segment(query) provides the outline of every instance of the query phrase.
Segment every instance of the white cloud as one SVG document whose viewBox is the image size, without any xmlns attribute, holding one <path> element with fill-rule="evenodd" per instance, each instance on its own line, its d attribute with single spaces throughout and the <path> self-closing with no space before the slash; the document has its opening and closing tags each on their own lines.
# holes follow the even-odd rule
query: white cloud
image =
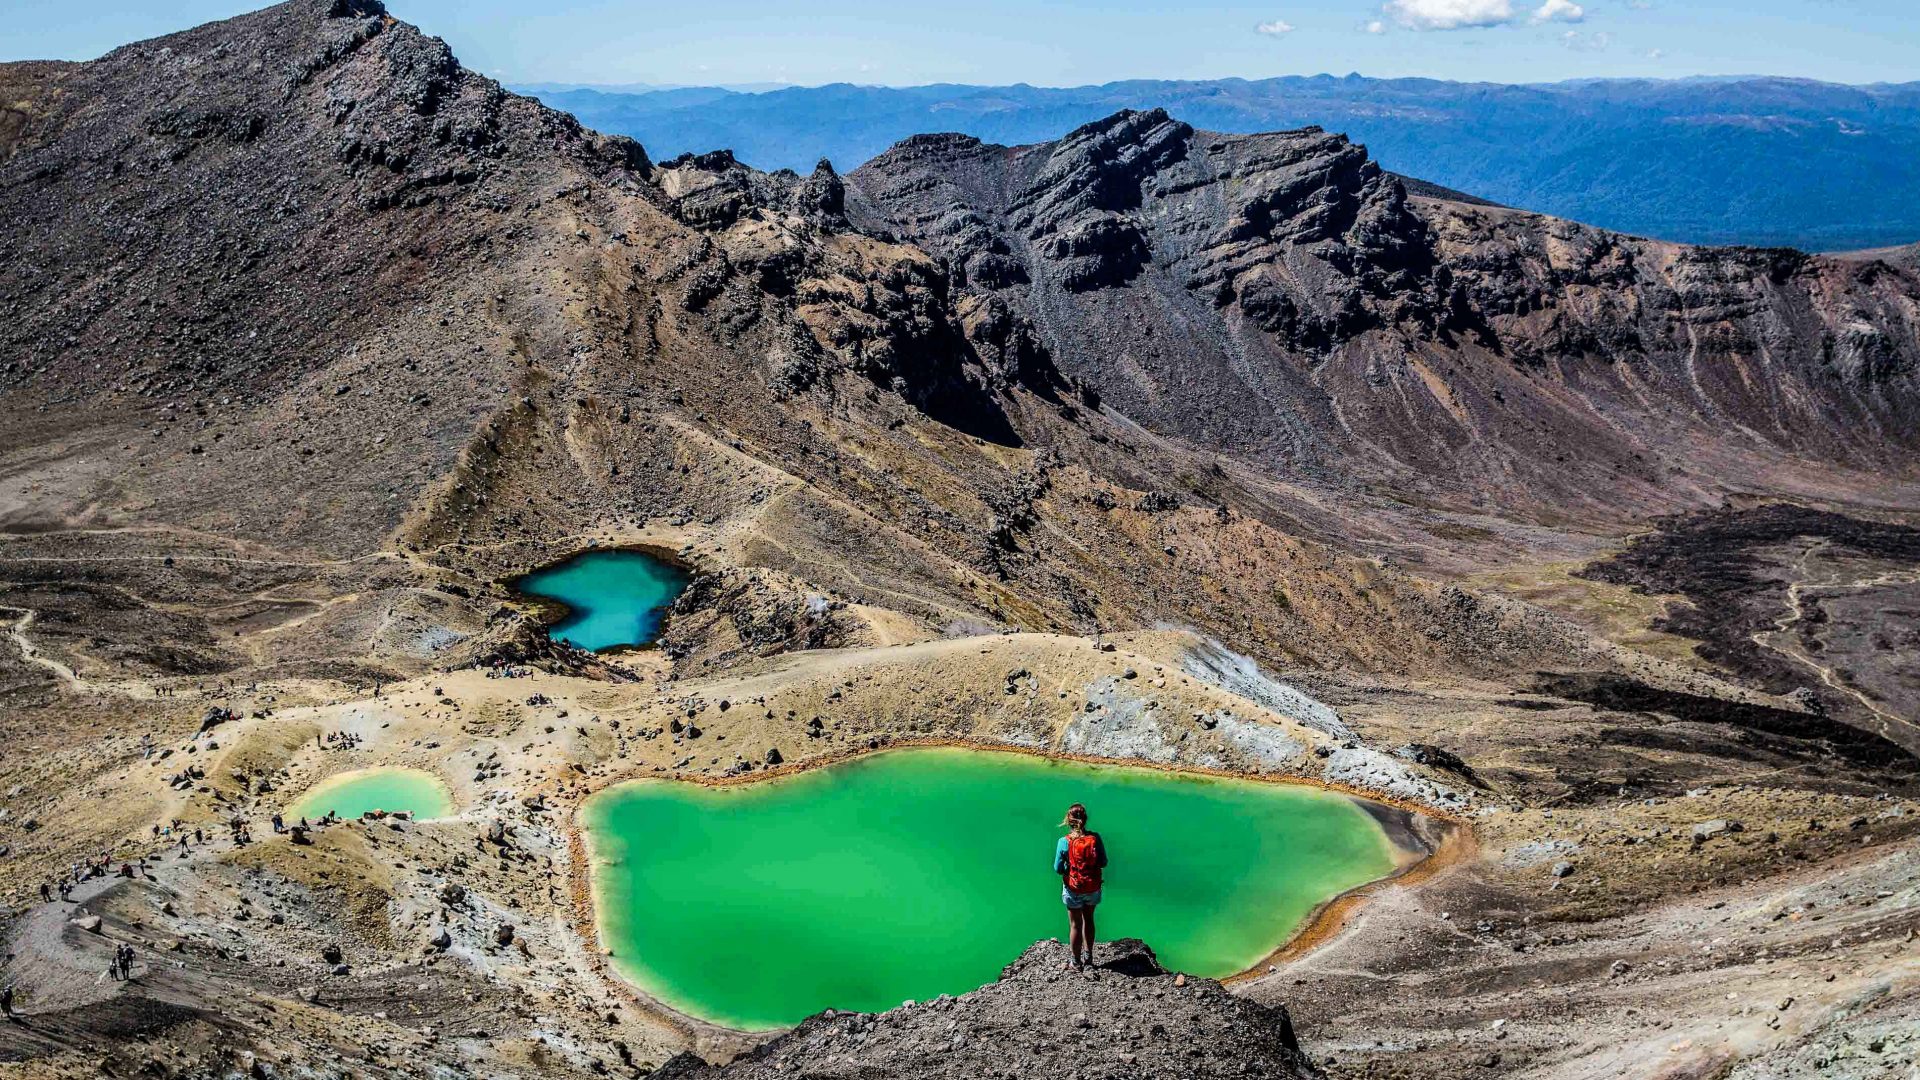
<svg viewBox="0 0 1920 1080">
<path fill-rule="evenodd" d="M 1294 32 L 1295 26 L 1281 19 L 1277 19 L 1260 23 L 1255 26 L 1256 33 L 1269 36 L 1279 36 Z"/>
<path fill-rule="evenodd" d="M 1378 35 L 1386 33 L 1387 27 L 1383 21 L 1375 19 L 1368 22 L 1364 28 L 1366 33 Z"/>
<path fill-rule="evenodd" d="M 1382 9 L 1383 14 L 1402 27 L 1422 31 L 1451 30 L 1519 25 L 1523 23 L 1538 25 L 1553 22 L 1578 23 L 1585 19 L 1586 11 L 1578 0 L 1540 0 L 1537 7 L 1531 6 L 1534 0 L 1387 0 Z M 1377 20 L 1367 26 L 1368 32 L 1383 32 L 1385 22 Z M 1516 2 L 1530 6 L 1516 9 Z"/>
<path fill-rule="evenodd" d="M 1577 51 L 1603 51 L 1610 46 L 1612 39 L 1610 34 L 1605 32 L 1585 33 L 1569 29 L 1561 35 L 1561 41 L 1567 48 Z"/>
<path fill-rule="evenodd" d="M 1660 48 L 1651 48 L 1645 54 L 1646 58 L 1650 60 L 1657 60 L 1662 59 L 1665 55 L 1664 50 Z"/>
<path fill-rule="evenodd" d="M 1585 13 L 1581 5 L 1570 0 L 1546 0 L 1533 12 L 1532 22 L 1543 23 L 1552 21 L 1579 22 L 1584 19 Z"/>
<path fill-rule="evenodd" d="M 1382 10 L 1401 26 L 1417 30 L 1451 30 L 1464 28 L 1497 26 L 1512 21 L 1515 15 L 1511 0 L 1389 0 Z"/>
</svg>

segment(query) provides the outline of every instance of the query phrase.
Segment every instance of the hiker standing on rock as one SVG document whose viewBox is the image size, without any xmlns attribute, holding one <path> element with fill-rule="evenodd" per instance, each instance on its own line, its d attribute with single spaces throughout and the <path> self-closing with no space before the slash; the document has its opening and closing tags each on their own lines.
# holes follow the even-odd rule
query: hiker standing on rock
<svg viewBox="0 0 1920 1080">
<path fill-rule="evenodd" d="M 1088 814 L 1084 804 L 1074 803 L 1068 810 L 1062 824 L 1068 831 L 1056 846 L 1053 870 L 1063 878 L 1062 900 L 1068 911 L 1070 922 L 1069 944 L 1072 951 L 1071 967 L 1083 969 L 1091 966 L 1095 934 L 1095 910 L 1102 897 L 1102 871 L 1107 865 L 1107 855 L 1100 835 L 1087 829 Z"/>
</svg>

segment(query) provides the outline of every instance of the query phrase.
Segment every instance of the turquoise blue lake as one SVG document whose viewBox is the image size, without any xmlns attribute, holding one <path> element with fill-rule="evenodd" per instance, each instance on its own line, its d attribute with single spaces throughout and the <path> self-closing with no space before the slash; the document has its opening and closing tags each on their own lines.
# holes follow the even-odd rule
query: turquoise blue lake
<svg viewBox="0 0 1920 1080">
<path fill-rule="evenodd" d="M 342 818 L 354 819 L 369 811 L 408 812 L 421 819 L 444 817 L 454 812 L 454 803 L 446 785 L 436 776 L 422 770 L 398 767 L 361 769 L 329 777 L 313 787 L 285 812 L 289 822 L 303 818 L 316 820 L 331 812 Z"/>
<path fill-rule="evenodd" d="M 547 631 L 552 638 L 592 651 L 651 643 L 657 637 L 667 609 L 684 588 L 689 577 L 685 571 L 645 552 L 626 549 L 593 550 L 526 575 L 515 584 L 519 592 L 560 602 L 569 610 L 567 616 Z"/>
</svg>

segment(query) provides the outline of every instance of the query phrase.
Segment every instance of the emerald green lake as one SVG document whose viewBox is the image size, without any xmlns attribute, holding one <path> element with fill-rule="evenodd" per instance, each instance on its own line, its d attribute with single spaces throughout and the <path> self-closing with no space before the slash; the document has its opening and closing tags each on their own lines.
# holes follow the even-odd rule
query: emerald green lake
<svg viewBox="0 0 1920 1080">
<path fill-rule="evenodd" d="M 1111 855 L 1096 927 L 1100 938 L 1143 937 L 1168 967 L 1214 978 L 1247 969 L 1284 941 L 1323 900 L 1394 871 L 1397 854 L 1380 825 L 1351 798 L 1313 788 L 1057 761 L 1018 754 L 942 748 L 889 751 L 771 781 L 713 788 L 672 780 L 642 780 L 613 786 L 584 806 L 598 930 L 617 970 L 648 993 L 690 1015 L 745 1030 L 790 1025 L 823 1008 L 873 1010 L 977 988 L 1036 939 L 1066 936 L 1067 920 L 1051 861 L 1066 806 L 1084 801 Z"/>
<path fill-rule="evenodd" d="M 451 796 L 444 784 L 431 773 L 411 768 L 370 768 L 334 775 L 314 786 L 286 811 L 285 816 L 290 823 L 304 817 L 311 821 L 333 812 L 344 818 L 355 818 L 370 810 L 405 811 L 420 819 L 448 816 L 454 808 Z"/>
<path fill-rule="evenodd" d="M 565 618 L 547 631 L 552 638 L 592 651 L 622 646 L 646 644 L 654 641 L 667 608 L 687 584 L 686 572 L 644 552 L 622 549 L 592 550 L 527 575 L 515 583 L 520 592 L 560 602 L 569 610 Z"/>
</svg>

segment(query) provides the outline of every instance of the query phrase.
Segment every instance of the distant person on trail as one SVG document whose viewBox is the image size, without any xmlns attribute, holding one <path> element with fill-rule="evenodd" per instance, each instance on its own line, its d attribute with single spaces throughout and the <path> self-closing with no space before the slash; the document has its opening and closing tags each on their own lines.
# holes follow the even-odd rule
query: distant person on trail
<svg viewBox="0 0 1920 1080">
<path fill-rule="evenodd" d="M 1074 803 L 1068 810 L 1062 824 L 1068 831 L 1056 846 L 1053 870 L 1063 878 L 1062 900 L 1068 911 L 1070 922 L 1069 942 L 1072 956 L 1070 967 L 1084 969 L 1091 966 L 1095 936 L 1095 909 L 1101 899 L 1103 870 L 1107 865 L 1107 855 L 1100 835 L 1087 829 L 1088 814 L 1084 804 Z"/>
</svg>

